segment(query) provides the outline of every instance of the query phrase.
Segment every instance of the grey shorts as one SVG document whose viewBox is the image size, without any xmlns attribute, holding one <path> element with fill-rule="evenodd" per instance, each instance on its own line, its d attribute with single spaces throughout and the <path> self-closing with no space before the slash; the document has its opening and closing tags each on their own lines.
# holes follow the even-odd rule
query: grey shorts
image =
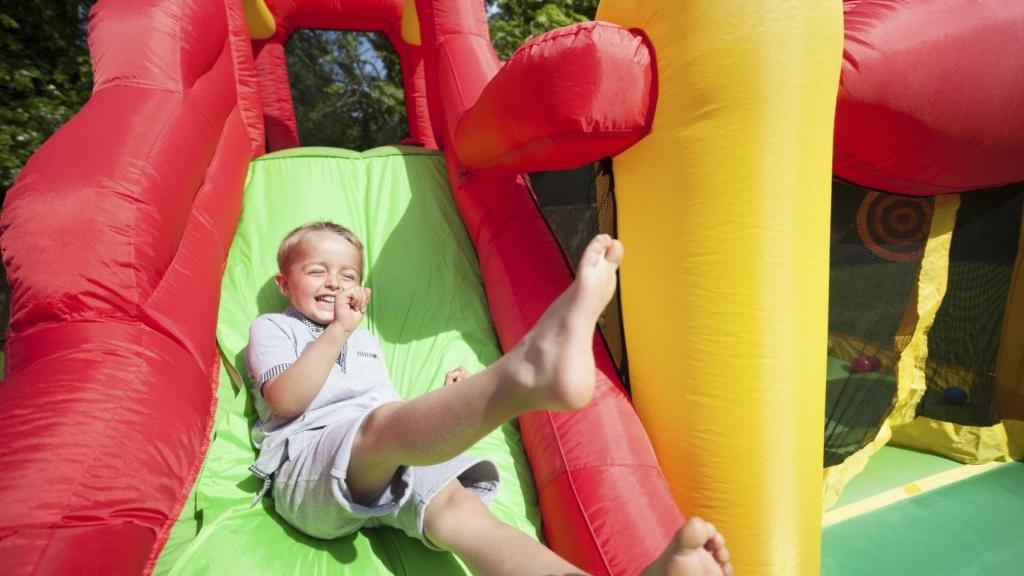
<svg viewBox="0 0 1024 576">
<path fill-rule="evenodd" d="M 424 513 L 431 499 L 452 480 L 457 480 L 489 505 L 497 491 L 499 480 L 497 469 L 489 460 L 463 455 L 433 466 L 401 467 L 376 500 L 366 506 L 354 502 L 346 484 L 346 476 L 354 440 L 359 427 L 369 413 L 357 417 L 332 424 L 325 428 L 304 431 L 288 439 L 288 459 L 275 474 L 272 492 L 276 511 L 293 526 L 311 536 L 323 539 L 333 539 L 351 534 L 363 527 L 390 526 L 424 542 L 430 548 L 437 549 L 423 534 Z"/>
</svg>

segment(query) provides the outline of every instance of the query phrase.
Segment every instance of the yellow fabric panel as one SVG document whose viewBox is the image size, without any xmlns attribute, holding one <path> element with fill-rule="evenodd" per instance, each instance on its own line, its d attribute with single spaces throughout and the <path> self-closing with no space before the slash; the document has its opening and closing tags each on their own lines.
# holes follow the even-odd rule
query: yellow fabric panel
<svg viewBox="0 0 1024 576">
<path fill-rule="evenodd" d="M 264 0 L 243 0 L 243 4 L 247 23 L 252 39 L 261 40 L 269 38 L 273 36 L 276 30 L 276 23 Z"/>
<path fill-rule="evenodd" d="M 927 336 L 946 290 L 949 250 L 959 199 L 959 195 L 937 196 L 933 220 L 922 264 L 918 288 L 918 306 L 919 320 L 913 337 L 900 360 L 897 404 L 889 420 L 893 433 L 892 444 L 934 453 L 967 464 L 978 464 L 1011 459 L 1011 453 L 1019 454 L 1021 441 L 1018 437 L 1012 444 L 1008 442 L 1007 429 L 1002 423 L 986 427 L 968 426 L 941 421 L 925 417 L 915 417 L 916 408 L 925 390 L 925 377 L 924 368 L 927 357 Z M 1014 308 L 1015 303 L 1024 308 L 1024 297 L 1013 303 L 1012 295 L 1004 327 L 999 366 L 1021 362 L 1020 351 L 1013 348 L 1020 345 L 1024 332 L 1011 316 L 1024 313 Z M 1001 381 L 1003 398 L 1007 395 L 1006 386 L 1010 385 L 1010 393 L 1016 392 L 1015 386 L 1024 377 L 1008 368 L 1002 374 L 997 369 L 997 375 L 1005 374 L 1008 378 L 1000 381 L 997 376 L 997 399 Z M 1019 258 L 1011 291 L 1020 289 L 1020 263 Z M 1011 425 L 1011 430 L 1018 434 L 1019 428 Z"/>
<path fill-rule="evenodd" d="M 1004 419 L 1003 423 L 1007 436 L 1007 452 L 1009 457 L 1014 460 L 1024 461 L 1024 421 L 1013 419 Z"/>
<path fill-rule="evenodd" d="M 619 230 L 627 251 L 620 277 L 634 402 L 682 512 L 711 519 L 727 536 L 737 574 L 812 574 L 819 571 L 824 393 L 827 321 L 829 212 L 833 121 L 843 37 L 841 3 L 791 1 L 742 2 L 655 0 L 602 0 L 596 18 L 643 30 L 651 38 L 657 58 L 658 100 L 651 134 L 614 160 Z"/>
<path fill-rule="evenodd" d="M 415 0 L 405 0 L 403 8 L 403 12 L 401 24 L 401 38 L 408 44 L 417 46 L 421 45 L 421 33 L 417 10 L 415 4 Z"/>
<path fill-rule="evenodd" d="M 893 427 L 893 444 L 936 454 L 966 464 L 981 464 L 993 461 L 1006 461 L 1010 459 L 1008 449 L 1006 429 L 1002 423 L 987 427 L 967 426 L 945 422 L 926 417 L 919 417 L 907 424 Z"/>
<path fill-rule="evenodd" d="M 1024 420 L 1024 231 L 1023 229 L 1009 291 L 1007 308 L 1005 314 L 996 371 L 995 388 L 995 400 L 997 408 L 1002 417 Z"/>
<path fill-rule="evenodd" d="M 933 324 L 939 307 L 945 295 L 948 277 L 949 252 L 956 215 L 960 202 L 959 195 L 936 196 L 929 235 L 922 260 L 917 289 L 917 305 L 918 321 L 912 338 L 903 352 L 898 365 L 898 378 L 897 401 L 893 411 L 888 420 L 891 425 L 906 423 L 914 419 L 917 406 L 926 390 L 925 375 L 925 362 L 927 358 L 927 334 Z"/>
<path fill-rule="evenodd" d="M 885 421 L 873 441 L 848 457 L 840 464 L 825 468 L 823 478 L 822 501 L 823 510 L 826 510 L 836 503 L 841 495 L 844 488 L 852 479 L 864 470 L 870 458 L 890 440 L 892 433 L 889 423 Z"/>
</svg>

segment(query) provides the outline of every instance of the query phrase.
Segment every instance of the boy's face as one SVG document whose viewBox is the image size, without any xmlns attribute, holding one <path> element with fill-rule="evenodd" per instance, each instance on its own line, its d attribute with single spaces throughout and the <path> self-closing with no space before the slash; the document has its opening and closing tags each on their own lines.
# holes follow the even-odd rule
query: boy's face
<svg viewBox="0 0 1024 576">
<path fill-rule="evenodd" d="M 285 273 L 276 277 L 278 288 L 297 310 L 317 323 L 328 324 L 334 319 L 335 297 L 347 288 L 361 285 L 362 265 L 362 252 L 345 239 L 331 232 L 318 231 L 307 234 L 296 247 Z"/>
</svg>

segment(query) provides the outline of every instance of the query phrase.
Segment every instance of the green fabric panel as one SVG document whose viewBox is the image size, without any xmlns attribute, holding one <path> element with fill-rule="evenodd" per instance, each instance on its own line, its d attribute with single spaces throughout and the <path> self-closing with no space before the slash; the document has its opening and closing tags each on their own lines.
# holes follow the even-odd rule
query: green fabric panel
<svg viewBox="0 0 1024 576">
<path fill-rule="evenodd" d="M 281 311 L 287 303 L 273 284 L 278 243 L 292 228 L 313 220 L 332 220 L 350 228 L 365 242 L 365 284 L 374 290 L 365 326 L 379 338 L 396 388 L 408 399 L 441 386 L 445 372 L 461 364 L 474 373 L 500 357 L 474 251 L 451 198 L 442 155 L 416 148 L 384 147 L 361 153 L 323 148 L 294 149 L 261 157 L 250 164 L 241 219 L 228 259 L 223 282 L 217 338 L 222 349 L 238 372 L 245 375 L 244 354 L 250 322 L 260 313 Z M 255 457 L 249 430 L 255 416 L 247 391 L 236 390 L 222 367 L 213 440 L 194 492 L 157 565 L 157 574 L 191 575 L 314 574 L 461 574 L 467 571 L 452 554 L 434 552 L 396 530 L 380 528 L 332 541 L 317 540 L 298 533 L 272 512 L 272 500 L 266 497 L 259 507 L 248 507 L 260 483 L 246 469 Z M 515 423 L 508 423 L 473 447 L 469 452 L 486 455 L 497 463 L 503 483 L 492 509 L 499 518 L 538 538 L 540 522 L 533 482 Z"/>
<path fill-rule="evenodd" d="M 1024 463 L 1012 462 L 990 471 L 893 504 L 884 508 L 828 527 L 823 531 L 822 576 L 936 575 L 951 576 L 1010 574 L 1024 574 L 1024 541 L 1021 537 L 1021 520 L 1024 516 Z"/>
<path fill-rule="evenodd" d="M 845 488 L 842 495 L 834 507 L 844 506 L 942 472 L 963 466 L 963 464 L 935 455 L 892 446 L 884 446 L 870 458 L 864 471 L 853 478 Z"/>
</svg>

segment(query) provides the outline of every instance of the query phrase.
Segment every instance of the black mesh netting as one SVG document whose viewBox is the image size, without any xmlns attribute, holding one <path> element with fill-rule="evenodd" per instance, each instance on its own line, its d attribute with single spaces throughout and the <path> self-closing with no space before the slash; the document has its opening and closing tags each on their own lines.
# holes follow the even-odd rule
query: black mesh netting
<svg viewBox="0 0 1024 576">
<path fill-rule="evenodd" d="M 837 181 L 833 186 L 830 252 L 829 316 L 824 466 L 837 465 L 873 439 L 893 407 L 897 388 L 896 364 L 916 327 L 916 284 L 932 218 L 934 200 L 885 194 Z"/>
<path fill-rule="evenodd" d="M 1024 184 L 963 194 L 957 215 L 950 247 L 947 290 L 928 336 L 928 356 L 925 368 L 927 388 L 918 410 L 919 415 L 963 425 L 990 426 L 1000 421 L 992 403 L 994 375 L 1011 278 L 1019 244 Z"/>
<path fill-rule="evenodd" d="M 583 249 L 595 234 L 606 233 L 617 238 L 613 176 L 610 158 L 600 162 L 584 166 L 575 170 L 531 173 L 528 180 L 544 218 L 554 234 L 574 272 Z M 621 312 L 620 293 L 618 288 L 613 298 L 599 320 L 599 326 L 617 369 L 619 377 L 628 390 L 628 368 Z"/>
<path fill-rule="evenodd" d="M 916 297 L 922 258 L 931 223 L 935 200 L 887 194 L 836 181 L 833 189 L 828 356 L 824 465 L 835 465 L 872 440 L 894 405 L 897 381 L 896 364 L 918 325 Z M 974 191 L 961 195 L 949 250 L 947 288 L 928 334 L 925 373 L 927 389 L 916 414 L 958 424 L 986 426 L 999 422 L 992 401 L 995 368 L 1009 288 L 1020 239 L 1024 184 L 994 189 Z"/>
</svg>

